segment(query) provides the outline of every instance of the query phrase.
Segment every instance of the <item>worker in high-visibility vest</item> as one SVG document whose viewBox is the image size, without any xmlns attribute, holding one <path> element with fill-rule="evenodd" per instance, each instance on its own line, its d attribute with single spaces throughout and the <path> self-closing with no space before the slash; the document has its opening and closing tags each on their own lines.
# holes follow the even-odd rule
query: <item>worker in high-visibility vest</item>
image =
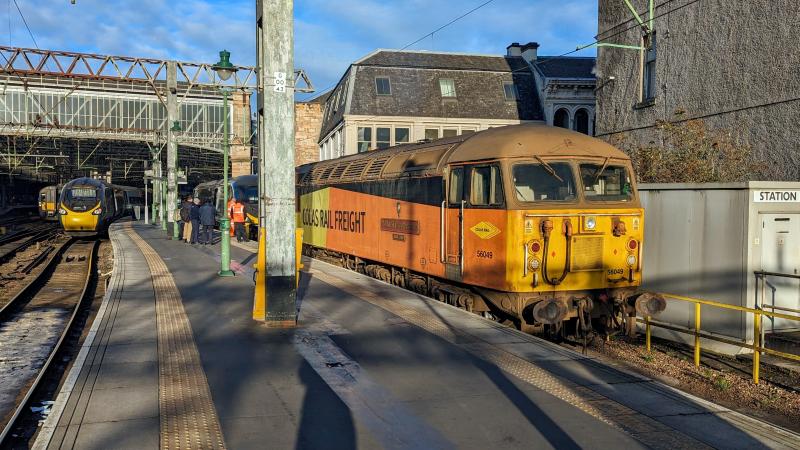
<svg viewBox="0 0 800 450">
<path fill-rule="evenodd" d="M 233 196 L 229 198 L 226 208 L 226 214 L 228 215 L 229 223 L 229 233 L 232 238 L 235 234 L 235 229 L 231 211 L 233 206 L 237 202 Z"/>
<path fill-rule="evenodd" d="M 234 224 L 235 234 L 238 242 L 242 242 L 247 241 L 245 230 L 245 219 L 246 221 L 245 207 L 243 203 L 238 200 L 234 202 L 229 211 L 233 224 Z"/>
</svg>

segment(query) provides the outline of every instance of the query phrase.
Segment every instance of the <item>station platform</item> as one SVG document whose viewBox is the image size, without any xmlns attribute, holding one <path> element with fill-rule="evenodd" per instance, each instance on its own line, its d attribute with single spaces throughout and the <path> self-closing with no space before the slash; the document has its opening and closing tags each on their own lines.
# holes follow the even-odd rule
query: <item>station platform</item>
<svg viewBox="0 0 800 450">
<path fill-rule="evenodd" d="M 237 277 L 219 278 L 219 246 L 198 247 L 167 239 L 159 229 L 139 223 L 117 223 L 110 231 L 116 261 L 107 296 L 34 446 L 41 449 L 272 448 L 476 448 L 800 448 L 800 436 L 690 396 L 655 382 L 419 295 L 319 261 L 306 259 L 300 282 L 298 327 L 290 329 L 269 328 L 252 320 L 254 244 L 235 244 L 232 250 Z"/>
</svg>

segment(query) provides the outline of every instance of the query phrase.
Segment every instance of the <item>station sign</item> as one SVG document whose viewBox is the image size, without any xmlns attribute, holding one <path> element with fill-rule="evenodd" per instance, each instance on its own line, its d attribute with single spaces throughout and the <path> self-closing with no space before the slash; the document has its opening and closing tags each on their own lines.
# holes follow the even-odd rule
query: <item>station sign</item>
<svg viewBox="0 0 800 450">
<path fill-rule="evenodd" d="M 765 191 L 757 190 L 753 191 L 755 203 L 800 203 L 800 190 L 769 190 Z"/>
</svg>

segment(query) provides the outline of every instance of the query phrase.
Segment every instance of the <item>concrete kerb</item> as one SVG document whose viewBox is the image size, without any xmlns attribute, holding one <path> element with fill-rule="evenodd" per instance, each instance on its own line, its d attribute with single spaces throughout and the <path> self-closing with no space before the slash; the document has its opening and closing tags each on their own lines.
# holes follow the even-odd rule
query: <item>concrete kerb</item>
<svg viewBox="0 0 800 450">
<path fill-rule="evenodd" d="M 121 280 L 124 279 L 124 252 L 119 244 L 118 227 L 115 223 L 108 229 L 113 252 L 114 263 L 106 292 L 91 327 L 65 380 L 55 400 L 50 412 L 41 428 L 32 448 L 36 450 L 45 450 L 48 446 L 64 412 L 66 405 L 84 366 L 89 352 L 94 343 L 100 325 L 103 321 L 110 300 L 117 294 L 117 290 Z"/>
</svg>

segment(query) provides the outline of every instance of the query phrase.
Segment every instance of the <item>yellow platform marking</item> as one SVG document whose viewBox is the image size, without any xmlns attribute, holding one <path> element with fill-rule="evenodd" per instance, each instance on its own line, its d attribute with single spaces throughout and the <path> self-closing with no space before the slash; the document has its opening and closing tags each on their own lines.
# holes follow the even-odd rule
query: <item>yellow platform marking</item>
<svg viewBox="0 0 800 450">
<path fill-rule="evenodd" d="M 613 427 L 620 429 L 651 448 L 677 448 L 706 449 L 712 448 L 649 417 L 589 389 L 563 378 L 556 376 L 535 364 L 508 352 L 471 334 L 466 330 L 456 328 L 444 322 L 431 313 L 391 301 L 352 282 L 333 274 L 312 269 L 308 271 L 316 278 L 383 309 L 443 339 L 496 366 L 502 370 L 556 397 Z"/>
<path fill-rule="evenodd" d="M 125 231 L 143 254 L 147 262 L 152 276 L 155 293 L 158 336 L 160 439 L 160 449 L 225 449 L 224 439 L 207 381 L 194 340 L 191 326 L 183 306 L 181 297 L 173 278 L 160 256 L 137 234 L 129 229 Z"/>
<path fill-rule="evenodd" d="M 490 222 L 482 221 L 470 228 L 470 230 L 474 233 L 480 238 L 486 240 L 490 239 L 500 234 L 501 230 L 491 223 Z"/>
</svg>

